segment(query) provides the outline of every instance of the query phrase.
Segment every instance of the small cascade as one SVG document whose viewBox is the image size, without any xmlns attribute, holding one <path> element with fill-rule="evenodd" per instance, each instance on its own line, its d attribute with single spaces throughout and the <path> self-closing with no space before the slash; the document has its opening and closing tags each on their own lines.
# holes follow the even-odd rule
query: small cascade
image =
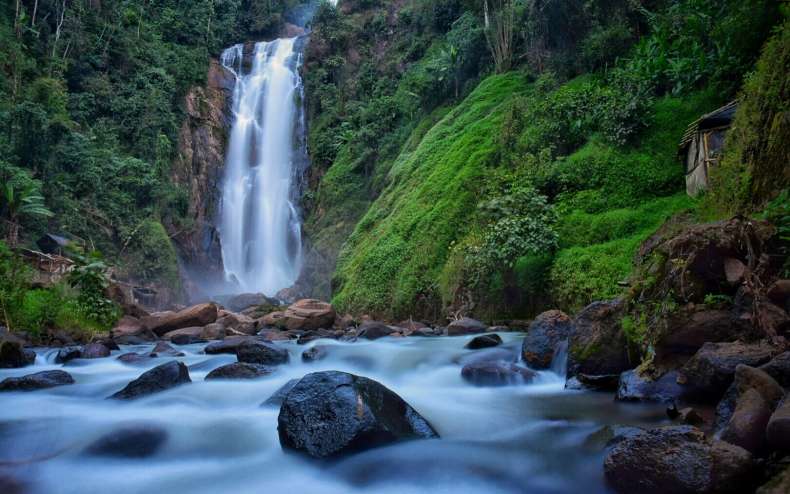
<svg viewBox="0 0 790 494">
<path fill-rule="evenodd" d="M 568 344 L 568 340 L 565 340 L 559 344 L 555 350 L 550 367 L 550 370 L 564 379 L 567 377 Z"/>
</svg>

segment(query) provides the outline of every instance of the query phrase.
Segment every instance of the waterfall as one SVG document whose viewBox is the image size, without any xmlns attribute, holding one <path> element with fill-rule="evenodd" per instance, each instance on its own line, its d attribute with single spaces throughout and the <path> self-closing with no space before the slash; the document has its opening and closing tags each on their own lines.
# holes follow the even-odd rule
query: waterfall
<svg viewBox="0 0 790 494">
<path fill-rule="evenodd" d="M 301 56 L 296 37 L 255 44 L 251 64 L 245 62 L 244 45 L 236 45 L 223 52 L 220 63 L 234 75 L 232 123 L 229 137 L 220 208 L 219 229 L 225 277 L 235 292 L 259 292 L 271 296 L 294 283 L 299 274 L 301 257 L 301 226 L 297 207 L 299 180 L 305 161 L 302 99 L 302 83 L 298 71 Z"/>
</svg>

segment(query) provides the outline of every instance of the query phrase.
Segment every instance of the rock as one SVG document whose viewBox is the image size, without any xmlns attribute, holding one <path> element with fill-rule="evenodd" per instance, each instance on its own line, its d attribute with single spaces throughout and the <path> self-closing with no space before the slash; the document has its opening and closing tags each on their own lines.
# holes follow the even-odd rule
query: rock
<svg viewBox="0 0 790 494">
<path fill-rule="evenodd" d="M 626 438 L 614 446 L 604 460 L 604 470 L 607 481 L 619 493 L 661 494 L 722 493 L 744 492 L 745 486 L 750 484 L 753 465 L 751 453 L 741 448 L 719 440 L 707 441 L 704 434 L 696 428 L 685 426 L 673 426 L 646 430 Z"/>
<path fill-rule="evenodd" d="M 277 326 L 290 330 L 316 330 L 322 328 L 328 328 L 333 326 L 336 315 L 334 308 L 328 303 L 313 299 L 302 299 L 289 306 L 276 321 Z"/>
<path fill-rule="evenodd" d="M 388 336 L 396 332 L 396 329 L 377 321 L 366 321 L 357 329 L 357 337 L 373 340 Z"/>
<path fill-rule="evenodd" d="M 786 397 L 782 403 L 778 406 L 769 419 L 766 429 L 766 435 L 769 445 L 773 448 L 785 452 L 790 452 L 790 398 Z"/>
<path fill-rule="evenodd" d="M 759 332 L 754 330 L 752 326 L 736 319 L 731 310 L 715 309 L 710 309 L 703 305 L 690 304 L 674 311 L 668 316 L 665 324 L 666 329 L 657 335 L 655 344 L 656 358 L 661 362 L 693 355 L 707 342 L 731 342 L 739 339 L 750 340 L 759 339 Z"/>
<path fill-rule="evenodd" d="M 483 349 L 470 353 L 464 353 L 452 361 L 463 366 L 469 364 L 485 362 L 495 362 L 516 363 L 518 359 L 518 353 L 515 351 L 506 349 L 501 347 L 491 348 Z"/>
<path fill-rule="evenodd" d="M 626 338 L 621 328 L 622 308 L 620 301 L 611 302 L 595 302 L 581 311 L 576 317 L 568 348 L 568 375 L 584 374 L 588 376 L 614 376 L 618 380 L 621 373 L 633 367 L 628 355 Z"/>
<path fill-rule="evenodd" d="M 174 342 L 174 338 L 180 342 L 183 341 L 188 341 L 190 345 L 192 342 L 196 342 L 204 340 L 202 336 L 203 332 L 203 327 L 188 327 L 170 331 L 162 335 L 162 339 L 167 341 Z M 177 344 L 185 344 L 183 343 L 174 343 Z"/>
<path fill-rule="evenodd" d="M 173 330 L 191 327 L 202 327 L 215 322 L 218 316 L 218 309 L 216 305 L 212 303 L 204 303 L 187 308 L 177 312 L 156 313 L 144 318 L 142 321 L 144 327 L 154 332 L 157 336 L 161 336 Z"/>
<path fill-rule="evenodd" d="M 780 385 L 767 373 L 760 369 L 741 364 L 736 367 L 734 383 L 738 397 L 748 389 L 755 389 L 762 395 L 773 410 L 782 399 L 784 395 L 784 391 Z"/>
<path fill-rule="evenodd" d="M 450 322 L 446 329 L 447 336 L 458 336 L 482 333 L 486 332 L 487 326 L 480 321 L 466 317 Z"/>
<path fill-rule="evenodd" d="M 558 346 L 570 337 L 573 327 L 573 321 L 567 314 L 558 310 L 550 310 L 540 314 L 530 325 L 522 344 L 522 358 L 532 369 L 546 369 L 550 367 L 553 357 Z"/>
<path fill-rule="evenodd" d="M 254 379 L 268 375 L 272 373 L 274 369 L 263 365 L 241 362 L 237 362 L 222 366 L 211 371 L 205 378 L 205 380 L 220 379 Z"/>
<path fill-rule="evenodd" d="M 730 443 L 741 447 L 753 453 L 757 453 L 762 449 L 767 425 L 771 415 L 771 410 L 766 400 L 754 389 L 750 389 L 737 398 L 735 409 L 730 420 L 722 432 L 721 439 Z"/>
<path fill-rule="evenodd" d="M 336 457 L 404 440 L 439 437 L 432 426 L 409 405 L 396 394 L 377 382 L 364 377 L 336 371 L 311 373 L 301 379 L 286 396 L 278 415 L 278 431 L 281 445 L 285 449 L 301 452 L 315 458 Z"/>
<path fill-rule="evenodd" d="M 151 353 L 159 355 L 171 356 L 176 357 L 181 357 L 185 355 L 184 353 L 179 351 L 174 348 L 169 344 L 163 341 L 161 341 L 156 344 Z"/>
<path fill-rule="evenodd" d="M 703 423 L 704 421 L 703 417 L 692 407 L 687 407 L 678 411 L 678 415 L 677 418 L 682 422 L 689 425 L 698 425 Z"/>
<path fill-rule="evenodd" d="M 787 494 L 790 490 L 790 466 L 787 467 L 768 482 L 757 490 L 755 494 Z"/>
<path fill-rule="evenodd" d="M 199 338 L 203 340 L 222 340 L 226 335 L 226 329 L 222 324 L 218 323 L 212 323 L 202 328 Z"/>
<path fill-rule="evenodd" d="M 204 349 L 204 353 L 209 354 L 237 354 L 237 348 L 243 343 L 249 341 L 260 341 L 252 336 L 230 336 L 220 341 L 209 343 Z"/>
<path fill-rule="evenodd" d="M 276 329 L 264 329 L 257 334 L 267 341 L 288 341 L 291 339 L 291 335 L 287 332 Z"/>
<path fill-rule="evenodd" d="M 486 348 L 495 347 L 499 345 L 503 342 L 500 336 L 496 334 L 485 334 L 474 338 L 465 345 L 465 348 L 474 350 Z"/>
<path fill-rule="evenodd" d="M 643 429 L 636 427 L 617 425 L 605 425 L 589 435 L 582 444 L 587 449 L 594 451 L 599 451 L 611 447 L 629 437 L 641 433 Z"/>
<path fill-rule="evenodd" d="M 781 279 L 773 283 L 768 289 L 766 294 L 769 299 L 776 304 L 786 310 L 790 310 L 790 279 Z"/>
<path fill-rule="evenodd" d="M 631 370 L 622 373 L 620 376 L 615 399 L 619 401 L 630 401 L 670 403 L 674 402 L 682 397 L 684 392 L 683 388 L 677 382 L 677 371 L 671 371 L 665 374 L 656 380 L 652 380 L 639 374 L 637 370 Z"/>
<path fill-rule="evenodd" d="M 64 363 L 81 357 L 82 350 L 81 347 L 75 346 L 65 347 L 59 350 L 55 358 L 55 363 Z"/>
<path fill-rule="evenodd" d="M 292 379 L 287 382 L 277 390 L 266 400 L 261 404 L 261 407 L 275 406 L 279 407 L 283 402 L 288 393 L 294 388 L 299 381 L 299 379 Z"/>
<path fill-rule="evenodd" d="M 0 368 L 18 368 L 33 364 L 36 356 L 34 352 L 23 347 L 22 342 L 6 335 L 0 342 Z"/>
<path fill-rule="evenodd" d="M 240 312 L 251 307 L 266 306 L 277 306 L 280 304 L 276 299 L 270 298 L 261 293 L 246 293 L 233 296 L 226 300 L 223 305 L 229 310 L 233 312 Z"/>
<path fill-rule="evenodd" d="M 146 329 L 142 321 L 136 317 L 127 315 L 122 317 L 110 331 L 110 337 L 115 340 L 125 341 L 130 337 L 136 337 L 144 341 L 152 341 L 156 339 L 156 335 L 152 332 Z"/>
<path fill-rule="evenodd" d="M 748 344 L 740 342 L 731 343 L 707 343 L 681 368 L 680 372 L 684 386 L 689 393 L 693 393 L 697 399 L 715 401 L 719 400 L 732 382 L 734 378 L 736 367 L 741 364 L 755 367 L 768 362 L 774 354 L 774 349 L 765 343 L 753 344 Z"/>
<path fill-rule="evenodd" d="M 245 335 L 255 335 L 257 326 L 255 320 L 248 316 L 242 314 L 228 313 L 217 320 L 217 323 L 221 325 L 226 330 L 232 330 Z"/>
<path fill-rule="evenodd" d="M 619 380 L 619 376 L 612 374 L 594 375 L 590 375 L 582 373 L 577 373 L 575 378 L 582 387 L 578 389 L 593 389 L 603 391 L 614 391 L 618 388 Z"/>
<path fill-rule="evenodd" d="M 82 347 L 80 358 L 85 359 L 89 359 L 104 358 L 109 357 L 111 353 L 109 348 L 107 348 L 104 344 L 98 343 L 91 343 Z"/>
<path fill-rule="evenodd" d="M 267 314 L 260 318 L 256 322 L 256 327 L 261 328 L 284 327 L 284 311 L 276 311 Z"/>
<path fill-rule="evenodd" d="M 155 357 L 149 354 L 143 354 L 132 352 L 128 352 L 130 353 L 125 353 L 117 357 L 117 360 L 125 364 L 130 365 L 144 365 L 150 362 Z"/>
<path fill-rule="evenodd" d="M 512 363 L 492 361 L 485 361 L 467 364 L 463 367 L 461 373 L 462 377 L 467 381 L 477 386 L 502 386 L 528 383 L 536 376 L 535 372 L 528 369 Z"/>
<path fill-rule="evenodd" d="M 431 328 L 427 327 L 425 328 L 421 328 L 414 330 L 408 334 L 409 336 L 422 337 L 433 337 L 440 336 L 444 333 L 444 329 L 440 328 Z"/>
<path fill-rule="evenodd" d="M 19 377 L 9 377 L 0 382 L 0 391 L 30 391 L 71 384 L 75 382 L 71 375 L 66 372 L 59 370 L 54 370 L 50 371 L 44 371 Z"/>
<path fill-rule="evenodd" d="M 142 345 L 150 343 L 157 340 L 156 336 L 151 333 L 152 339 L 148 339 L 137 336 L 124 336 L 116 337 L 114 340 L 117 344 L 122 345 Z"/>
<path fill-rule="evenodd" d="M 131 382 L 123 389 L 109 397 L 115 399 L 129 400 L 135 399 L 172 388 L 182 384 L 191 382 L 187 368 L 182 362 L 172 361 L 156 367 L 143 373 L 140 377 Z"/>
<path fill-rule="evenodd" d="M 304 362 L 312 362 L 324 359 L 328 354 L 328 346 L 324 345 L 317 345 L 308 349 L 303 352 L 301 357 Z"/>
<path fill-rule="evenodd" d="M 287 350 L 278 347 L 271 343 L 260 341 L 247 341 L 240 344 L 237 348 L 236 354 L 239 362 L 267 365 L 275 365 L 287 363 L 289 360 L 289 355 Z"/>
<path fill-rule="evenodd" d="M 204 343 L 207 341 L 201 337 L 203 336 L 196 336 L 189 334 L 179 334 L 171 337 L 171 343 L 180 346 L 194 344 Z"/>
<path fill-rule="evenodd" d="M 783 388 L 790 388 L 790 351 L 778 355 L 768 362 L 759 367 L 762 370 L 768 374 L 778 382 Z"/>
<path fill-rule="evenodd" d="M 120 348 L 115 340 L 105 337 L 94 338 L 94 341 L 91 343 L 96 343 L 100 344 L 104 346 L 111 351 L 119 351 Z"/>
<path fill-rule="evenodd" d="M 297 338 L 297 344 L 303 345 L 319 339 L 336 339 L 337 335 L 334 331 L 323 329 L 319 329 L 317 330 L 312 330 L 302 334 Z"/>
<path fill-rule="evenodd" d="M 732 285 L 740 285 L 743 281 L 748 269 L 746 265 L 738 259 L 729 257 L 724 259 L 724 270 L 726 282 Z"/>
<path fill-rule="evenodd" d="M 126 458 L 143 458 L 151 456 L 161 449 L 167 440 L 168 434 L 166 430 L 158 426 L 147 424 L 139 424 L 137 425 L 127 425 L 117 430 L 103 436 L 86 448 L 85 454 L 93 456 L 104 456 Z"/>
</svg>

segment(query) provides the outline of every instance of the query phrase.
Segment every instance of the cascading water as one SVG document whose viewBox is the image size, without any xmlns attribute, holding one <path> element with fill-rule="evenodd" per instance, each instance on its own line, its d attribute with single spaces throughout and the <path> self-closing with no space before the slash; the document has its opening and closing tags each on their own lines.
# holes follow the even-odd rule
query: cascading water
<svg viewBox="0 0 790 494">
<path fill-rule="evenodd" d="M 236 76 L 233 92 L 233 119 L 228 146 L 223 187 L 219 228 L 225 276 L 234 291 L 259 292 L 271 296 L 294 283 L 299 274 L 301 257 L 301 228 L 296 203 L 301 165 L 304 161 L 302 95 L 302 83 L 298 71 L 300 56 L 297 37 L 255 44 L 250 70 L 245 74 L 245 57 L 243 44 L 233 46 L 222 53 L 221 64 Z"/>
</svg>

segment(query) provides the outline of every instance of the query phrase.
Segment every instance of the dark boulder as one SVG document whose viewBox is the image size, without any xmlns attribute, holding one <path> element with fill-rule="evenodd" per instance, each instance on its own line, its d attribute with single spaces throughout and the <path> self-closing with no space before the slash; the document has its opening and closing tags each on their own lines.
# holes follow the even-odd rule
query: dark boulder
<svg viewBox="0 0 790 494">
<path fill-rule="evenodd" d="M 238 348 L 242 343 L 250 341 L 253 342 L 260 341 L 254 337 L 248 336 L 229 336 L 222 340 L 210 343 L 203 349 L 206 354 L 236 354 Z"/>
<path fill-rule="evenodd" d="M 75 382 L 71 375 L 66 372 L 59 370 L 54 370 L 50 371 L 44 371 L 20 377 L 10 377 L 0 382 L 0 391 L 30 391 L 55 387 L 58 386 L 72 384 Z"/>
<path fill-rule="evenodd" d="M 462 369 L 461 374 L 462 378 L 471 383 L 477 386 L 501 386 L 523 384 L 530 382 L 537 375 L 534 371 L 516 364 L 498 361 L 483 361 L 465 365 Z"/>
<path fill-rule="evenodd" d="M 125 364 L 130 365 L 144 365 L 150 362 L 155 356 L 148 354 L 142 354 L 133 352 L 129 352 L 121 355 L 117 357 L 117 360 Z"/>
<path fill-rule="evenodd" d="M 634 366 L 629 357 L 626 338 L 621 326 L 622 312 L 622 304 L 618 301 L 610 302 L 595 302 L 584 309 L 576 316 L 568 348 L 568 376 L 583 374 L 589 377 L 596 376 L 602 379 L 614 377 L 615 382 L 621 373 L 630 369 Z"/>
<path fill-rule="evenodd" d="M 663 331 L 657 332 L 655 345 L 656 357 L 659 362 L 670 361 L 680 357 L 687 358 L 695 353 L 707 342 L 730 342 L 738 339 L 753 340 L 759 336 L 752 326 L 736 319 L 731 310 L 717 309 L 712 309 L 702 305 L 688 304 L 671 313 L 666 319 Z"/>
<path fill-rule="evenodd" d="M 396 332 L 397 330 L 383 323 L 374 321 L 369 321 L 362 324 L 357 331 L 357 336 L 364 339 L 373 340 L 388 336 Z"/>
<path fill-rule="evenodd" d="M 204 343 L 208 341 L 201 336 L 197 336 L 189 334 L 180 334 L 172 336 L 170 340 L 172 344 L 180 346 L 194 344 Z"/>
<path fill-rule="evenodd" d="M 155 346 L 152 351 L 152 353 L 162 356 L 162 355 L 166 356 L 181 357 L 185 355 L 184 353 L 177 350 L 165 341 L 159 341 Z"/>
<path fill-rule="evenodd" d="M 522 359 L 533 369 L 544 369 L 549 368 L 558 346 L 570 337 L 573 327 L 573 321 L 567 314 L 558 310 L 551 310 L 539 314 L 530 325 L 522 344 Z"/>
<path fill-rule="evenodd" d="M 109 348 L 102 343 L 90 343 L 82 347 L 80 358 L 85 359 L 90 359 L 105 358 L 110 356 L 111 352 Z"/>
<path fill-rule="evenodd" d="M 263 365 L 240 362 L 235 362 L 217 368 L 208 373 L 204 380 L 221 379 L 254 379 L 268 375 L 272 373 L 274 369 Z"/>
<path fill-rule="evenodd" d="M 480 321 L 466 317 L 453 321 L 447 326 L 446 331 L 448 336 L 458 336 L 482 333 L 486 332 L 487 326 Z"/>
<path fill-rule="evenodd" d="M 127 458 L 143 458 L 151 456 L 158 452 L 167 441 L 168 435 L 166 430 L 157 426 L 145 424 L 127 425 L 103 436 L 87 447 L 85 451 L 86 455 Z"/>
<path fill-rule="evenodd" d="M 620 376 L 615 400 L 624 401 L 654 402 L 671 403 L 680 399 L 683 395 L 684 390 L 677 382 L 678 373 L 675 371 L 671 371 L 665 374 L 658 379 L 653 380 L 648 377 L 640 375 L 637 370 L 631 370 L 622 373 Z"/>
<path fill-rule="evenodd" d="M 403 440 L 438 437 L 432 426 L 407 403 L 393 392 L 375 381 L 363 377 L 336 371 L 309 374 L 301 379 L 286 396 L 278 417 L 278 431 L 281 445 L 284 449 L 298 451 L 315 458 L 336 457 L 377 447 Z"/>
<path fill-rule="evenodd" d="M 279 407 L 283 402 L 288 393 L 294 388 L 299 381 L 299 379 L 292 379 L 287 382 L 279 388 L 268 398 L 260 405 L 263 407 L 271 407 L 275 406 Z"/>
<path fill-rule="evenodd" d="M 502 344 L 502 340 L 500 336 L 496 334 L 485 334 L 474 338 L 465 345 L 465 348 L 475 350 L 479 349 L 495 347 Z"/>
<path fill-rule="evenodd" d="M 768 374 L 780 384 L 783 388 L 790 388 L 790 351 L 780 354 L 761 366 L 759 368 Z"/>
<path fill-rule="evenodd" d="M 182 384 L 191 382 L 187 368 L 183 363 L 175 361 L 171 361 L 156 367 L 143 373 L 140 377 L 129 383 L 121 390 L 108 398 L 114 399 L 129 400 L 138 398 L 173 388 Z"/>
<path fill-rule="evenodd" d="M 307 331 L 300 335 L 297 340 L 297 344 L 302 345 L 309 343 L 316 340 L 323 339 L 338 339 L 338 334 L 334 330 L 320 329 L 315 330 L 311 330 Z"/>
<path fill-rule="evenodd" d="M 55 363 L 65 363 L 72 360 L 80 358 L 82 351 L 81 347 L 75 346 L 71 346 L 69 347 L 65 347 L 59 350 L 55 358 Z"/>
<path fill-rule="evenodd" d="M 780 405 L 776 409 L 771 416 L 767 425 L 766 432 L 766 436 L 770 446 L 775 449 L 786 453 L 790 452 L 790 398 L 786 397 Z"/>
<path fill-rule="evenodd" d="M 718 401 L 733 381 L 736 368 L 739 364 L 755 367 L 770 361 L 775 352 L 774 348 L 764 343 L 750 344 L 739 342 L 729 343 L 706 343 L 680 370 L 681 376 L 680 380 L 689 394 L 693 393 L 697 399 L 702 400 Z"/>
<path fill-rule="evenodd" d="M 0 368 L 18 368 L 34 364 L 36 355 L 34 351 L 24 348 L 23 343 L 18 339 L 10 337 L 5 337 L 0 342 Z"/>
<path fill-rule="evenodd" d="M 781 387 L 770 375 L 759 369 L 740 364 L 736 368 L 733 383 L 723 399 L 717 407 L 717 423 L 721 429 L 721 438 L 731 443 L 742 447 L 753 453 L 758 453 L 763 449 L 765 442 L 765 433 L 768 422 L 771 415 L 784 395 L 784 391 Z"/>
<path fill-rule="evenodd" d="M 590 375 L 582 373 L 578 373 L 571 379 L 575 379 L 578 384 L 578 387 L 569 386 L 566 381 L 566 388 L 571 389 L 590 389 L 602 391 L 614 391 L 618 389 L 620 376 L 613 374 Z"/>
<path fill-rule="evenodd" d="M 277 365 L 287 363 L 289 359 L 288 351 L 271 343 L 260 341 L 247 341 L 239 345 L 236 352 L 238 361 L 242 362 L 265 365 Z"/>
<path fill-rule="evenodd" d="M 317 345 L 306 350 L 302 353 L 301 357 L 304 362 L 312 362 L 324 359 L 328 354 L 328 346 L 324 345 Z"/>
<path fill-rule="evenodd" d="M 752 480 L 753 459 L 750 453 L 740 447 L 716 440 L 708 441 L 700 430 L 689 426 L 674 426 L 645 430 L 626 438 L 613 447 L 604 461 L 604 470 L 607 481 L 619 493 L 661 494 L 728 493 L 746 492 Z"/>
<path fill-rule="evenodd" d="M 276 299 L 270 298 L 261 293 L 246 293 L 233 296 L 224 301 L 223 305 L 229 310 L 233 312 L 241 312 L 248 308 L 262 306 L 275 307 L 279 305 L 279 303 Z"/>
<path fill-rule="evenodd" d="M 790 466 L 786 466 L 784 470 L 775 475 L 774 477 L 756 491 L 756 494 L 787 494 L 790 490 Z"/>
</svg>

